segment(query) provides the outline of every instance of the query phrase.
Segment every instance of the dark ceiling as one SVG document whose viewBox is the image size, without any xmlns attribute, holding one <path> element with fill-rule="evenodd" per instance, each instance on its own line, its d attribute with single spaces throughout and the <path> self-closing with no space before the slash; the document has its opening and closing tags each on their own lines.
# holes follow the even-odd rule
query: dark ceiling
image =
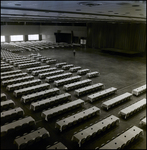
<svg viewBox="0 0 147 150">
<path fill-rule="evenodd" d="M 146 1 L 1 1 L 1 22 L 30 22 L 51 23 L 84 23 L 91 22 L 104 21 L 117 22 L 115 21 L 124 22 L 146 22 Z"/>
</svg>

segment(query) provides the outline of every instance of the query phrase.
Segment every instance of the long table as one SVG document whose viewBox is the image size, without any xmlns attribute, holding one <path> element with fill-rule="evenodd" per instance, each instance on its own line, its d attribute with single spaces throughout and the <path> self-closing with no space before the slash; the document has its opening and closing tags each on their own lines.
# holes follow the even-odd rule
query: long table
<svg viewBox="0 0 147 150">
<path fill-rule="evenodd" d="M 43 69 L 50 68 L 50 65 L 44 65 L 46 66 L 35 67 L 31 68 L 27 68 L 26 70 L 28 73 L 32 73 L 31 72 L 36 70 Z"/>
<path fill-rule="evenodd" d="M 89 92 L 97 91 L 99 89 L 104 88 L 104 85 L 102 83 L 99 83 L 92 85 L 82 88 L 75 90 L 75 95 L 80 96 L 84 94 L 91 93 Z"/>
<path fill-rule="evenodd" d="M 99 76 L 101 74 L 99 72 L 95 71 L 96 72 L 91 72 L 86 74 L 86 77 L 90 78 Z"/>
<path fill-rule="evenodd" d="M 146 126 L 146 117 L 144 117 L 144 118 L 140 120 L 139 124 L 141 127 Z"/>
<path fill-rule="evenodd" d="M 2 93 L 1 94 L 1 101 L 5 101 L 7 98 L 6 94 Z"/>
<path fill-rule="evenodd" d="M 73 74 L 71 73 L 63 73 L 63 74 L 52 76 L 46 77 L 45 81 L 48 82 L 52 82 L 56 80 L 66 78 L 71 76 Z"/>
<path fill-rule="evenodd" d="M 59 142 L 58 142 L 53 145 L 52 146 L 48 145 L 46 148 L 46 150 L 51 149 L 61 149 L 59 150 L 63 149 L 67 149 L 67 148 L 63 143 Z"/>
<path fill-rule="evenodd" d="M 32 75 L 33 75 L 37 76 L 38 74 L 43 73 L 49 72 L 57 69 L 56 67 L 52 67 L 54 68 L 49 68 L 43 69 L 32 71 Z"/>
<path fill-rule="evenodd" d="M 56 96 L 44 99 L 43 99 L 40 101 L 35 102 L 31 103 L 30 108 L 31 109 L 34 111 L 39 110 L 37 109 L 42 109 L 46 107 L 48 107 L 57 103 L 61 101 L 65 100 L 69 99 L 67 100 L 71 99 L 71 94 L 67 93 L 63 93 L 65 94 L 56 95 Z"/>
<path fill-rule="evenodd" d="M 119 104 L 125 101 L 130 99 L 132 96 L 132 94 L 127 92 L 114 98 L 109 100 L 102 103 L 101 107 L 103 107 L 107 109 L 108 111 L 109 108 Z"/>
<path fill-rule="evenodd" d="M 76 72 L 82 68 L 79 66 L 75 67 L 73 67 L 68 70 L 71 72 Z"/>
<path fill-rule="evenodd" d="M 144 97 L 143 99 L 125 108 L 121 110 L 120 110 L 118 114 L 120 115 L 118 116 L 124 116 L 125 119 L 129 116 L 136 112 L 137 112 L 137 109 L 139 111 L 140 110 L 144 107 L 146 106 L 146 100 Z"/>
<path fill-rule="evenodd" d="M 13 93 L 14 96 L 17 97 L 24 94 L 27 94 L 40 91 L 40 90 L 44 90 L 49 88 L 50 86 L 51 85 L 47 83 L 43 83 L 43 84 L 33 86 L 25 88 L 19 89 L 20 90 L 15 90 Z"/>
<path fill-rule="evenodd" d="M 35 125 L 35 120 L 30 116 L 22 119 L 20 119 L 14 122 L 6 124 L 2 126 L 1 127 L 1 136 L 5 136 L 10 130 L 14 130 L 13 131 L 17 129 L 19 126 L 21 130 L 21 127 L 22 129 L 25 124 L 27 126 L 30 125 L 32 126 Z"/>
<path fill-rule="evenodd" d="M 21 102 L 26 103 L 38 100 L 39 99 L 45 98 L 49 96 L 53 96 L 54 95 L 59 94 L 60 90 L 57 88 L 51 88 L 53 89 L 48 89 L 38 92 L 37 92 L 23 96 L 21 98 Z"/>
<path fill-rule="evenodd" d="M 138 126 L 134 126 L 132 127 L 123 133 L 121 134 L 117 137 L 112 140 L 103 146 L 98 149 L 122 149 L 128 144 L 136 137 L 137 138 L 140 136 L 138 135 L 143 135 L 143 130 L 137 127 Z"/>
<path fill-rule="evenodd" d="M 67 70 L 75 65 L 71 64 L 67 64 L 69 65 L 64 65 L 63 64 L 62 69 Z"/>
<path fill-rule="evenodd" d="M 34 76 L 26 76 L 24 77 L 19 78 L 8 80 L 2 81 L 2 85 L 4 86 L 8 86 L 7 85 L 21 82 L 26 81 L 33 80 L 34 78 Z"/>
<path fill-rule="evenodd" d="M 50 137 L 50 135 L 48 131 L 44 128 L 41 128 L 35 131 L 22 136 L 17 138 L 14 140 L 14 145 L 15 143 L 18 147 L 18 149 L 22 149 L 26 148 L 27 150 L 27 146 L 29 146 L 36 142 L 37 141 L 39 141 L 36 139 L 41 139 L 39 140 L 44 139 L 45 139 L 49 137 Z"/>
<path fill-rule="evenodd" d="M 101 112 L 100 109 L 94 106 L 95 107 L 92 107 L 81 112 L 75 114 L 71 116 L 56 122 L 55 127 L 56 128 L 57 128 L 62 132 L 65 128 L 66 127 L 70 125 L 70 126 L 77 123 L 82 122 L 80 121 L 85 120 L 95 115 L 100 115 Z"/>
<path fill-rule="evenodd" d="M 42 79 L 48 76 L 51 76 L 59 74 L 64 73 L 64 70 L 59 70 L 55 71 L 43 73 L 41 73 L 37 76 Z"/>
<path fill-rule="evenodd" d="M 11 65 L 8 66 L 2 67 L 1 68 L 1 72 L 10 71 L 15 68 Z"/>
<path fill-rule="evenodd" d="M 110 129 L 111 125 L 117 124 L 115 125 L 118 125 L 120 121 L 120 119 L 119 118 L 113 115 L 110 116 L 106 118 L 101 121 L 97 122 L 99 123 L 94 124 L 91 126 L 73 135 L 72 138 L 73 141 L 78 142 L 80 148 L 81 144 L 84 144 L 85 140 L 88 140 L 89 137 L 89 139 L 93 137 L 95 136 L 93 135 L 95 135 L 101 132 L 101 131 L 105 131 L 109 126 Z"/>
<path fill-rule="evenodd" d="M 18 107 L 18 108 L 11 109 L 6 111 L 1 112 L 1 121 L 5 121 L 9 120 L 9 118 L 13 116 L 14 117 L 18 115 L 21 116 L 25 115 L 24 114 L 24 112 L 22 108 Z"/>
<path fill-rule="evenodd" d="M 56 86 L 60 86 L 66 84 L 73 83 L 71 82 L 79 81 L 81 78 L 81 76 L 75 76 L 73 77 L 67 78 L 59 80 L 54 81 L 54 83 Z"/>
<path fill-rule="evenodd" d="M 46 64 L 53 64 L 57 62 L 57 60 L 55 59 L 50 59 L 52 60 L 48 60 L 47 59 Z"/>
<path fill-rule="evenodd" d="M 14 108 L 15 104 L 14 101 L 10 100 L 5 100 L 7 101 L 2 101 L 0 107 L 1 105 L 1 111 L 9 108 Z"/>
<path fill-rule="evenodd" d="M 114 94 L 117 90 L 117 88 L 113 87 L 106 89 L 102 91 L 92 94 L 88 96 L 87 95 L 87 100 L 91 102 L 95 101 L 103 97 L 107 96 L 111 94 Z"/>
<path fill-rule="evenodd" d="M 20 73 L 23 71 L 21 70 L 16 70 L 12 71 L 2 72 L 1 75 L 2 76 L 10 75 Z"/>
<path fill-rule="evenodd" d="M 45 119 L 47 122 L 48 120 L 49 119 L 54 116 L 60 113 L 61 113 L 65 112 L 71 109 L 73 109 L 82 105 L 83 103 L 84 105 L 84 101 L 80 99 L 74 101 L 61 105 L 56 107 L 42 112 L 41 115 L 41 117 Z"/>
<path fill-rule="evenodd" d="M 82 75 L 86 74 L 86 73 L 90 72 L 90 69 L 81 69 L 83 70 L 78 70 L 77 74 Z"/>
<path fill-rule="evenodd" d="M 132 90 L 132 94 L 136 96 L 137 96 L 146 91 L 146 84 L 142 86 Z"/>
<path fill-rule="evenodd" d="M 21 69 L 32 67 L 35 66 L 33 67 L 38 66 L 42 64 L 39 62 L 32 62 L 34 63 L 30 63 L 22 64 L 18 65 L 18 68 Z"/>
<path fill-rule="evenodd" d="M 37 62 L 35 60 L 31 60 L 27 61 L 23 60 L 24 61 L 16 62 L 12 65 L 16 66 L 26 64 Z"/>
<path fill-rule="evenodd" d="M 88 79 L 84 80 L 72 83 L 68 84 L 63 86 L 63 89 L 67 91 L 72 90 L 76 88 L 78 88 L 88 85 L 92 83 L 92 80 Z"/>
<path fill-rule="evenodd" d="M 63 63 L 57 63 L 55 66 L 59 68 L 62 67 L 62 66 L 68 64 L 65 62 L 61 62 Z"/>
<path fill-rule="evenodd" d="M 23 77 L 29 75 L 26 73 L 21 73 L 17 74 L 9 75 L 1 77 L 2 82 L 4 80 L 15 79 L 13 78 Z"/>
<path fill-rule="evenodd" d="M 33 80 L 19 83 L 9 85 L 5 88 L 9 91 L 11 91 L 16 90 L 21 88 L 25 88 L 33 85 L 33 86 L 41 83 L 41 80 L 39 79 L 35 79 L 37 80 Z"/>
</svg>

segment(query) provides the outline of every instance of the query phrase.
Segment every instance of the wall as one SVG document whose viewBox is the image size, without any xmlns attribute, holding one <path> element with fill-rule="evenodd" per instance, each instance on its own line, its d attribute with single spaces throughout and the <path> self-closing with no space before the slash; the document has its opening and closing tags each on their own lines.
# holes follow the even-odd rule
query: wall
<svg viewBox="0 0 147 150">
<path fill-rule="evenodd" d="M 117 23 L 111 23 L 99 22 L 101 23 L 87 24 L 87 45 L 88 47 L 104 49 L 118 49 L 124 52 L 145 52 L 146 48 L 146 25 L 142 23 L 143 24 L 135 23 L 123 23 L 125 24 Z"/>
<path fill-rule="evenodd" d="M 7 35 L 5 36 L 10 35 L 20 35 L 35 34 L 39 34 L 40 30 L 40 27 L 35 25 L 2 25 L 1 28 L 1 35 Z"/>
<path fill-rule="evenodd" d="M 56 42 L 55 35 L 53 34 L 58 32 L 59 29 L 60 31 L 60 33 L 71 33 L 72 30 L 73 32 L 73 36 L 83 37 L 87 37 L 87 27 L 85 26 L 80 26 L 82 27 L 78 26 L 40 26 L 40 34 L 42 34 L 42 40 L 47 40 L 51 42 Z"/>
<path fill-rule="evenodd" d="M 8 36 L 11 35 L 24 35 L 25 38 L 25 35 L 32 34 L 38 34 L 42 35 L 42 40 L 46 40 L 52 42 L 56 42 L 55 35 L 54 33 L 57 33 L 58 29 L 59 31 L 60 29 L 61 33 L 71 33 L 72 30 L 73 32 L 73 36 L 76 36 L 80 38 L 81 37 L 86 37 L 87 35 L 87 27 L 85 26 L 58 26 L 52 25 L 54 26 L 50 25 L 2 25 L 1 28 L 1 35 L 5 35 L 7 39 L 9 39 Z M 6 41 L 9 42 L 9 40 Z"/>
<path fill-rule="evenodd" d="M 5 35 L 5 38 L 6 42 L 10 42 L 10 35 L 24 35 L 24 41 L 27 41 L 28 40 L 27 35 L 30 34 L 39 34 L 40 30 L 40 27 L 35 25 L 1 25 L 1 35 Z"/>
</svg>

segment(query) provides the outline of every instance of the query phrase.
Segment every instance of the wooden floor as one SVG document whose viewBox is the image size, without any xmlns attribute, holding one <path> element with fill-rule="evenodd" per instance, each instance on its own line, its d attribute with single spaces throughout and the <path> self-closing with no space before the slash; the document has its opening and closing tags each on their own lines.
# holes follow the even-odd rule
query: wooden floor
<svg viewBox="0 0 147 150">
<path fill-rule="evenodd" d="M 137 97 L 133 96 L 131 100 L 123 103 L 107 111 L 101 108 L 102 102 L 127 92 L 131 93 L 133 89 L 146 84 L 146 56 L 125 56 L 118 54 L 104 53 L 98 50 L 94 49 L 76 48 L 76 57 L 73 56 L 73 50 L 69 48 L 64 49 L 52 49 L 39 51 L 40 55 L 56 59 L 60 62 L 67 62 L 67 64 L 74 64 L 74 66 L 80 66 L 84 69 L 90 69 L 92 73 L 92 71 L 97 71 L 100 73 L 100 77 L 92 78 L 93 84 L 98 83 L 103 83 L 106 89 L 110 87 L 116 87 L 118 90 L 116 94 L 104 98 L 92 103 L 87 102 L 86 99 L 89 94 L 79 97 L 86 102 L 81 108 L 78 108 L 58 116 L 51 119 L 47 122 L 41 118 L 41 112 L 43 111 L 34 112 L 29 109 L 30 104 L 24 104 L 20 102 L 20 98 L 15 98 L 12 92 L 8 92 L 5 88 L 1 86 L 1 93 L 5 93 L 9 99 L 11 99 L 15 102 L 17 107 L 21 107 L 24 111 L 26 116 L 32 116 L 36 122 L 36 126 L 32 128 L 37 130 L 37 127 L 43 127 L 47 129 L 51 137 L 42 142 L 40 142 L 29 147 L 33 149 L 45 149 L 47 145 L 53 145 L 53 143 L 57 141 L 61 142 L 69 149 L 94 149 L 109 140 L 116 135 L 132 125 L 139 126 L 140 118 L 146 115 L 146 108 L 140 111 L 127 119 L 120 118 L 120 122 L 119 126 L 117 126 L 87 142 L 79 148 L 77 143 L 71 141 L 73 133 L 80 130 L 94 122 L 104 118 L 110 114 L 112 114 L 118 117 L 118 112 L 122 109 L 146 97 L 146 92 Z M 55 123 L 57 120 L 87 108 L 92 106 L 96 106 L 101 109 L 101 115 L 96 116 L 71 127 L 60 133 L 55 127 Z M 12 135 L 1 139 L 1 149 L 17 149 L 13 142 L 16 136 L 21 135 L 26 132 L 29 132 L 33 129 L 29 129 L 29 128 L 24 131 L 18 132 Z M 128 149 L 146 149 L 146 128 L 143 128 L 144 134 L 142 138 L 140 138 L 132 144 L 128 145 Z M 72 100 L 78 99 L 74 94 L 74 89 L 68 93 L 72 94 Z M 17 53 L 24 56 L 27 56 L 33 52 Z M 58 88 L 60 89 L 60 93 L 65 93 L 62 86 Z M 84 74 L 80 80 L 87 79 Z M 51 88 L 55 86 L 51 82 Z M 46 65 L 44 62 L 40 65 Z M 26 72 L 26 69 L 21 69 L 25 72 Z M 73 76 L 77 74 L 78 73 L 73 73 Z M 37 51 L 32 53 L 38 53 Z M 52 67 L 56 65 L 51 65 Z M 42 79 L 42 84 L 44 81 Z M 14 69 L 18 69 L 17 67 Z M 36 79 L 39 77 L 35 77 Z"/>
</svg>

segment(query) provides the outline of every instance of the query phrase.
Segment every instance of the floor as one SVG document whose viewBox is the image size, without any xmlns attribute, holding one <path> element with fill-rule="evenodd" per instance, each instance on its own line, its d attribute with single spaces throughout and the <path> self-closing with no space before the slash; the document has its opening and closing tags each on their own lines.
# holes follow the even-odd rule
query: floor
<svg viewBox="0 0 147 150">
<path fill-rule="evenodd" d="M 29 104 L 25 104 L 21 103 L 19 98 L 14 97 L 12 92 L 7 92 L 5 88 L 1 86 L 1 92 L 5 92 L 8 98 L 14 100 L 17 106 L 23 108 L 26 116 L 31 116 L 36 120 L 36 125 L 33 129 L 39 127 L 44 127 L 48 130 L 50 134 L 50 138 L 42 142 L 40 142 L 29 147 L 29 149 L 45 149 L 47 145 L 53 145 L 53 143 L 57 141 L 61 142 L 69 149 L 94 149 L 109 140 L 116 135 L 132 125 L 139 126 L 140 118 L 146 115 L 146 108 L 135 114 L 127 119 L 120 118 L 120 124 L 112 129 L 97 136 L 93 139 L 87 142 L 80 147 L 77 146 L 79 145 L 71 140 L 73 133 L 85 127 L 90 125 L 90 123 L 97 121 L 106 117 L 110 114 L 112 114 L 118 117 L 118 112 L 122 109 L 146 97 L 146 92 L 137 97 L 133 95 L 132 99 L 117 106 L 107 111 L 101 108 L 102 102 L 127 92 L 131 93 L 133 89 L 146 84 L 146 56 L 128 55 L 124 55 L 113 53 L 103 52 L 99 50 L 95 49 L 83 48 L 76 48 L 76 56 L 74 57 L 72 48 L 59 48 L 57 49 L 53 49 L 38 51 L 42 56 L 46 56 L 50 58 L 54 58 L 58 60 L 58 62 L 67 62 L 67 64 L 73 64 L 76 66 L 80 66 L 84 69 L 90 69 L 92 73 L 92 71 L 97 71 L 100 73 L 100 77 L 92 78 L 93 84 L 98 83 L 102 83 L 105 85 L 105 89 L 112 87 L 118 88 L 117 93 L 92 103 L 87 102 L 87 95 L 79 97 L 86 102 L 81 108 L 78 108 L 58 116 L 51 119 L 47 122 L 41 118 L 41 112 L 43 111 L 34 112 L 29 109 Z M 55 123 L 57 119 L 64 118 L 72 114 L 92 106 L 96 106 L 101 109 L 101 115 L 95 116 L 89 119 L 71 127 L 60 133 L 55 127 Z M 1 149 L 16 149 L 17 147 L 13 143 L 16 136 L 21 135 L 25 132 L 29 133 L 32 129 L 27 129 L 26 131 L 22 131 L 6 137 L 1 139 Z M 128 149 L 146 149 L 146 127 L 142 129 L 144 130 L 144 135 L 132 144 L 128 145 Z M 74 90 L 68 92 L 72 94 L 72 100 L 78 99 L 74 94 Z M 32 52 L 24 52 L 18 54 L 28 56 Z M 65 93 L 61 85 L 60 89 L 60 93 Z M 87 79 L 84 74 L 80 80 Z M 53 83 L 50 88 L 54 87 Z M 78 73 L 73 73 L 74 76 Z M 46 65 L 44 62 L 42 65 Z M 25 72 L 25 69 L 22 70 Z M 44 82 L 44 80 L 41 81 Z"/>
</svg>

